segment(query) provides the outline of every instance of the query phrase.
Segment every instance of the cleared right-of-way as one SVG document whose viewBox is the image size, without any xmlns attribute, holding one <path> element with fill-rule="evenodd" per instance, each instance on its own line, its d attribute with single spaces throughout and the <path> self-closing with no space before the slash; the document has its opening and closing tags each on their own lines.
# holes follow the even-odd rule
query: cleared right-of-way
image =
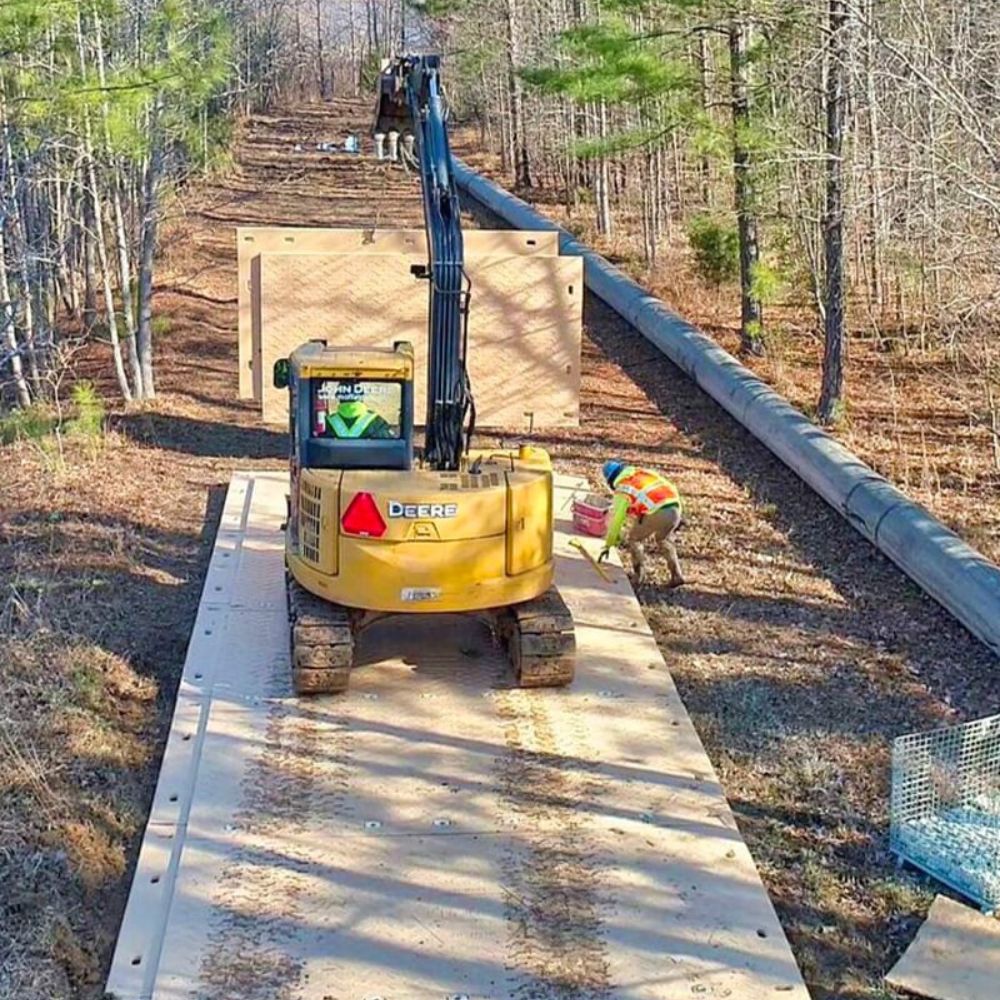
<svg viewBox="0 0 1000 1000">
<path fill-rule="evenodd" d="M 573 615 L 578 639 L 577 679 L 567 689 L 517 689 L 488 629 L 471 617 L 398 618 L 367 632 L 349 692 L 300 700 L 290 693 L 282 528 L 287 477 L 279 473 L 236 474 L 230 487 L 205 585 L 149 820 L 107 985 L 114 1000 L 677 1000 L 694 996 L 733 1000 L 808 999 L 790 947 L 714 772 L 620 567 L 604 582 L 571 545 L 570 499 L 587 485 L 560 477 L 557 486 L 557 580 Z"/>
</svg>

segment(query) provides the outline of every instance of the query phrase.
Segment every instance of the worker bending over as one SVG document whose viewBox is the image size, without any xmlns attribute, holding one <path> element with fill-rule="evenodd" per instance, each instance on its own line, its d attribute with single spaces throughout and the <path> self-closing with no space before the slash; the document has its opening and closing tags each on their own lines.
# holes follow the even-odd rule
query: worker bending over
<svg viewBox="0 0 1000 1000">
<path fill-rule="evenodd" d="M 646 568 L 642 543 L 651 538 L 660 544 L 666 555 L 671 575 L 668 587 L 675 588 L 685 584 L 672 536 L 681 523 L 682 513 L 679 491 L 673 483 L 657 472 L 630 465 L 620 460 L 610 460 L 603 465 L 603 476 L 615 494 L 605 544 L 599 556 L 599 561 L 606 559 L 612 548 L 620 544 L 623 528 L 628 517 L 635 519 L 624 543 L 632 558 L 638 582 L 645 582 Z"/>
</svg>

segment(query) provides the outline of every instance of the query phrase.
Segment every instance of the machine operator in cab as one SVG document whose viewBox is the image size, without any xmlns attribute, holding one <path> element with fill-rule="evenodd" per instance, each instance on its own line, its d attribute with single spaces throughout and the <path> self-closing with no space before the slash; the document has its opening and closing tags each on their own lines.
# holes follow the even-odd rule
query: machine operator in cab
<svg viewBox="0 0 1000 1000">
<path fill-rule="evenodd" d="M 614 496 L 605 544 L 598 561 L 606 559 L 612 548 L 621 544 L 622 531 L 628 518 L 633 517 L 634 521 L 624 543 L 632 558 L 638 582 L 643 583 L 646 577 L 646 564 L 642 543 L 650 539 L 659 543 L 666 556 L 671 576 L 667 587 L 676 588 L 685 584 L 672 536 L 681 523 L 682 514 L 680 494 L 676 486 L 659 472 L 627 464 L 623 460 L 615 459 L 603 464 L 603 475 Z"/>
<path fill-rule="evenodd" d="M 318 398 L 315 416 L 317 432 L 321 435 L 347 440 L 356 439 L 391 439 L 397 437 L 397 433 L 387 421 L 367 404 L 365 387 L 358 381 L 349 380 L 325 384 L 324 390 Z"/>
</svg>

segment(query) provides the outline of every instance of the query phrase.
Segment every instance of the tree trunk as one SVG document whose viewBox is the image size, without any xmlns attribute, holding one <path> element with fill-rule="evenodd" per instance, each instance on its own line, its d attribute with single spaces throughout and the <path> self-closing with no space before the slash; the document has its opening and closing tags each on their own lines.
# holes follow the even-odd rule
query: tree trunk
<svg viewBox="0 0 1000 1000">
<path fill-rule="evenodd" d="M 519 13 L 516 0 L 507 0 L 506 9 L 507 46 L 508 50 L 508 79 L 510 94 L 512 145 L 513 149 L 515 186 L 526 189 L 532 186 L 531 164 L 525 126 L 523 85 L 518 72 L 520 60 L 520 51 L 517 20 Z"/>
<path fill-rule="evenodd" d="M 2 225 L 0 225 L 0 299 L 0 320 L 3 324 L 3 337 L 2 342 L 6 345 L 18 403 L 23 407 L 30 406 L 31 396 L 28 384 L 25 378 L 16 329 L 15 313 L 11 296 L 11 290 L 6 261 L 6 248 Z"/>
<path fill-rule="evenodd" d="M 27 361 L 27 366 L 33 392 L 37 396 L 41 391 L 41 376 L 35 344 L 35 331 L 34 298 L 30 276 L 31 270 L 28 260 L 29 254 L 21 200 L 18 193 L 17 167 L 12 149 L 10 127 L 4 125 L 4 156 L 9 184 L 9 189 L 6 193 L 9 200 L 9 224 L 20 310 L 20 321 L 23 343 L 22 352 Z"/>
<path fill-rule="evenodd" d="M 360 86 L 360 62 L 357 52 L 357 45 L 354 0 L 349 0 L 348 10 L 349 22 L 350 53 L 353 96 L 358 97 Z"/>
<path fill-rule="evenodd" d="M 882 237 L 884 212 L 882 206 L 882 155 L 875 80 L 875 50 L 877 42 L 874 31 L 875 7 L 876 0 L 868 0 L 865 16 L 866 20 L 865 60 L 866 116 L 868 127 L 869 223 L 871 244 L 870 261 L 870 296 L 876 321 L 880 327 L 883 321 L 885 300 L 883 270 Z"/>
<path fill-rule="evenodd" d="M 151 148 L 144 175 L 142 207 L 142 226 L 139 283 L 139 321 L 137 339 L 143 389 L 145 399 L 155 399 L 152 333 L 152 302 L 155 258 L 158 222 L 158 190 L 163 161 L 162 138 L 159 134 L 160 107 L 158 102 L 151 113 Z"/>
<path fill-rule="evenodd" d="M 733 135 L 734 199 L 738 227 L 741 295 L 741 351 L 757 354 L 763 353 L 761 304 L 754 291 L 754 276 L 759 260 L 758 226 L 750 154 L 747 134 L 751 124 L 748 55 L 750 40 L 750 25 L 741 17 L 733 17 L 728 26 Z"/>
<path fill-rule="evenodd" d="M 699 93 L 703 112 L 708 119 L 711 115 L 710 103 L 711 99 L 710 70 L 711 66 L 707 32 L 700 30 L 697 34 L 698 45 Z M 699 169 L 702 204 L 707 208 L 711 208 L 712 200 L 711 177 L 711 161 L 706 151 L 699 157 Z"/>
<path fill-rule="evenodd" d="M 306 75 L 304 71 L 305 57 L 305 48 L 302 29 L 302 14 L 301 7 L 296 3 L 295 12 L 295 40 L 294 47 L 296 63 L 294 74 L 296 97 L 301 104 L 307 100 Z"/>
<path fill-rule="evenodd" d="M 65 311 L 75 316 L 77 302 L 74 293 L 74 283 L 68 260 L 67 247 L 70 228 L 67 223 L 68 213 L 66 204 L 69 192 L 64 193 L 62 179 L 62 160 L 59 150 L 54 153 L 56 170 L 53 183 L 55 222 L 54 242 L 55 254 L 55 276 L 59 294 Z"/>
<path fill-rule="evenodd" d="M 686 202 L 684 196 L 684 185 L 683 181 L 684 175 L 682 154 L 677 129 L 671 133 L 671 156 L 673 172 L 673 188 L 674 208 L 677 218 L 681 220 L 685 219 Z M 671 231 L 671 209 L 669 203 L 666 203 L 664 222 L 668 235 Z"/>
<path fill-rule="evenodd" d="M 849 17 L 846 0 L 829 0 L 828 68 L 825 100 L 826 109 L 826 197 L 823 223 L 825 267 L 825 340 L 821 394 L 818 407 L 818 419 L 825 424 L 831 424 L 839 418 L 843 409 L 845 336 L 844 216 L 844 183 L 843 154 L 848 82 L 847 60 L 849 51 Z"/>
<path fill-rule="evenodd" d="M 108 252 L 94 157 L 90 112 L 84 111 L 84 138 L 83 153 L 85 160 L 88 192 L 94 229 L 94 235 L 101 275 L 108 332 L 111 343 L 114 368 L 122 396 L 126 402 L 132 402 L 133 396 L 125 370 L 118 327 L 112 280 L 112 272 Z M 97 38 L 99 78 L 103 86 L 105 78 L 101 24 L 95 10 L 93 27 Z M 81 71 L 86 71 L 84 37 L 82 17 L 78 10 L 77 23 L 79 54 Z M 108 124 L 108 106 L 106 101 L 102 103 L 104 119 L 105 142 L 110 147 Z M 141 391 L 137 384 L 137 393 Z"/>
<path fill-rule="evenodd" d="M 122 395 L 126 402 L 131 402 L 133 397 L 125 370 L 119 335 L 111 273 L 103 222 L 97 195 L 97 179 L 93 156 L 89 153 L 89 138 L 87 144 L 88 167 L 87 168 L 95 229 L 95 238 L 104 296 L 107 327 L 112 349 L 113 362 L 116 375 Z M 89 134 L 89 123 L 85 129 Z"/>
<path fill-rule="evenodd" d="M 329 101 L 332 96 L 325 55 L 322 25 L 321 9 L 321 0 L 315 0 L 315 18 L 317 45 L 317 55 L 319 75 L 320 93 L 321 100 Z"/>
<path fill-rule="evenodd" d="M 85 190 L 86 185 L 85 181 L 80 184 L 82 217 L 81 238 L 82 243 L 84 275 L 83 320 L 84 329 L 87 335 L 91 334 L 96 323 L 97 309 L 97 287 L 95 267 L 93 237 L 95 222 L 92 209 L 93 205 Z"/>
<path fill-rule="evenodd" d="M 512 125 L 512 117 L 508 109 L 509 89 L 501 86 L 498 90 L 498 109 L 501 132 L 501 169 L 508 177 L 513 171 L 514 157 L 514 135 Z"/>
<path fill-rule="evenodd" d="M 135 393 L 138 398 L 143 398 L 142 374 L 136 340 L 136 328 L 129 246 L 122 206 L 120 187 L 116 179 L 113 183 L 113 205 L 116 241 L 118 260 L 120 293 L 123 305 L 123 314 L 125 327 L 124 340 L 128 354 Z"/>
<path fill-rule="evenodd" d="M 43 270 L 43 260 L 47 259 L 47 235 L 44 221 L 37 202 L 37 188 L 33 185 L 26 185 L 22 195 L 22 208 L 20 214 L 25 255 L 23 263 L 26 286 L 26 297 L 30 298 L 32 317 L 29 342 L 29 363 L 33 379 L 39 379 L 42 372 L 47 370 L 47 361 L 52 345 L 52 330 L 48 323 L 49 309 L 47 298 L 48 279 Z"/>
<path fill-rule="evenodd" d="M 596 183 L 597 227 L 600 234 L 607 236 L 611 235 L 613 224 L 611 209 L 611 197 L 610 188 L 611 184 L 610 167 L 608 157 L 602 154 L 598 159 L 595 179 Z M 599 136 L 603 141 L 607 136 L 607 111 L 605 102 L 601 100 L 599 106 L 598 120 Z"/>
</svg>

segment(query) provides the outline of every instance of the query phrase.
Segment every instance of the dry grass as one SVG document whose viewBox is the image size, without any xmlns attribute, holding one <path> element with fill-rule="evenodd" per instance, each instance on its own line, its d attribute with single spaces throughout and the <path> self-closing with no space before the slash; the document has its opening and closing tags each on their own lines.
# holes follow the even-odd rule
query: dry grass
<svg viewBox="0 0 1000 1000">
<path fill-rule="evenodd" d="M 420 225 L 421 207 L 412 178 L 393 176 L 382 207 L 372 197 L 363 171 L 331 172 L 328 155 L 291 155 L 292 144 L 328 139 L 345 126 L 345 117 L 304 108 L 293 120 L 280 116 L 256 121 L 257 141 L 244 146 L 233 170 L 184 193 L 169 206 L 156 299 L 158 399 L 155 404 L 110 413 L 110 430 L 96 439 L 33 439 L 0 445 L 4 469 L 0 526 L 0 998 L 15 1000 L 83 1000 L 100 996 L 156 776 L 157 765 L 224 491 L 234 468 L 277 468 L 287 460 L 286 437 L 260 427 L 253 409 L 236 401 L 236 224 L 274 221 L 302 225 L 372 225 L 384 209 L 400 224 Z M 113 372 L 105 349 L 97 345 L 75 356 L 75 378 L 92 380 L 114 401 Z M 344 109 L 354 128 L 365 128 L 368 108 Z"/>
<path fill-rule="evenodd" d="M 26 444 L 5 447 L 0 571 L 0 997 L 22 1000 L 90 1000 L 99 994 L 122 908 L 225 486 L 234 467 L 281 468 L 286 456 L 285 435 L 260 428 L 252 407 L 236 402 L 235 224 L 259 221 L 294 224 L 419 224 L 420 205 L 413 181 L 399 178 L 380 196 L 361 167 L 314 153 L 293 154 L 291 145 L 338 137 L 349 123 L 363 128 L 368 109 L 342 106 L 256 120 L 230 174 L 204 183 L 173 205 L 157 298 L 159 399 L 153 407 L 114 414 L 98 455 L 70 449 L 60 464 Z M 671 470 L 686 496 L 689 514 L 680 545 L 691 587 L 668 593 L 657 575 L 639 593 L 665 656 L 721 777 L 816 1000 L 885 998 L 880 976 L 909 940 L 930 898 L 923 881 L 896 870 L 886 850 L 887 740 L 896 733 L 997 710 L 996 660 L 912 586 L 621 321 L 592 302 L 587 307 L 582 427 L 540 436 L 563 468 L 593 474 L 598 461 L 612 451 Z M 82 359 L 81 373 L 111 388 L 108 358 L 99 350 Z"/>
<path fill-rule="evenodd" d="M 887 848 L 888 741 L 898 734 L 999 710 L 995 658 L 895 570 L 817 498 L 620 320 L 592 303 L 586 319 L 593 342 L 585 364 L 584 428 L 548 443 L 565 464 L 594 475 L 593 445 L 599 441 L 600 455 L 616 451 L 671 471 L 686 497 L 688 516 L 679 545 L 690 587 L 668 592 L 665 566 L 638 594 L 688 709 L 709 751 L 816 1000 L 873 1000 L 891 995 L 880 980 L 917 928 L 933 894 L 926 880 L 896 868 Z"/>
<path fill-rule="evenodd" d="M 109 890 L 118 893 L 129 843 L 141 827 L 143 772 L 150 759 L 156 685 L 135 672 L 126 660 L 83 638 L 48 629 L 16 597 L 8 603 L 9 616 L 17 599 L 18 627 L 8 626 L 0 637 L 0 762 L 0 884 L 4 885 L 0 945 L 5 960 L 0 992 L 11 997 L 57 997 L 92 983 L 108 938 L 93 940 L 88 908 L 101 905 Z M 10 594 L 18 594 L 19 579 L 13 579 Z"/>
</svg>

